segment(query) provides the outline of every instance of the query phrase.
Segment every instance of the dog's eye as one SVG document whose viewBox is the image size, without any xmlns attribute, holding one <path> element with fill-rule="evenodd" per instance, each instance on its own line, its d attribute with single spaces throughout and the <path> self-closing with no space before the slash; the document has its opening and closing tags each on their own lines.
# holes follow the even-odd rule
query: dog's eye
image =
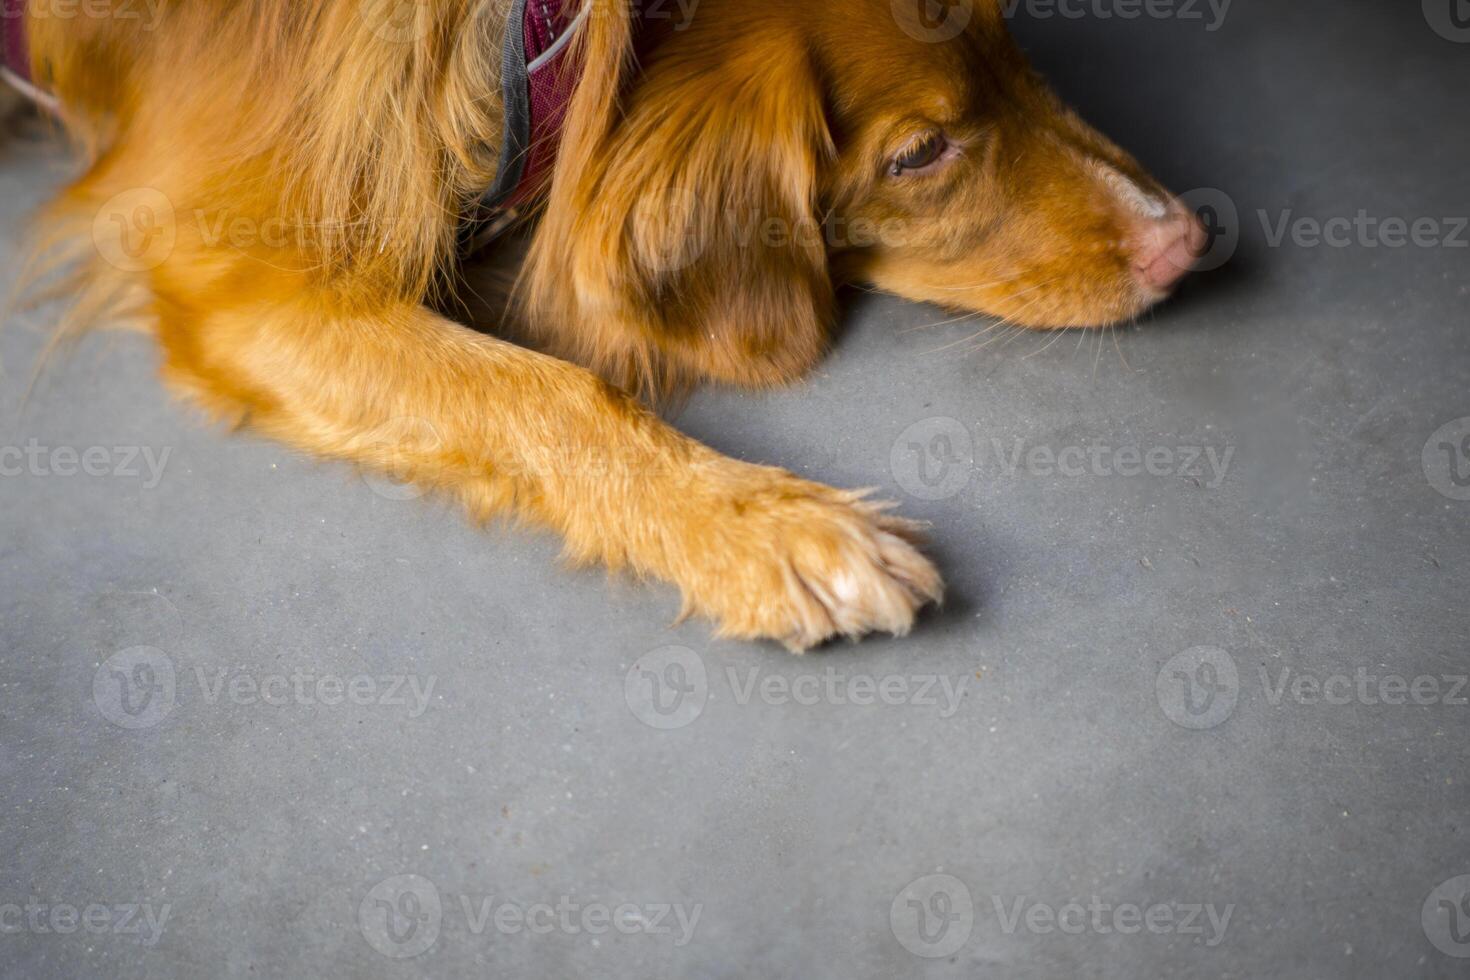
<svg viewBox="0 0 1470 980">
<path fill-rule="evenodd" d="M 901 153 L 891 162 L 889 169 L 890 175 L 896 177 L 908 172 L 919 171 L 931 166 L 937 162 L 947 148 L 947 142 L 941 134 L 930 133 Z"/>
</svg>

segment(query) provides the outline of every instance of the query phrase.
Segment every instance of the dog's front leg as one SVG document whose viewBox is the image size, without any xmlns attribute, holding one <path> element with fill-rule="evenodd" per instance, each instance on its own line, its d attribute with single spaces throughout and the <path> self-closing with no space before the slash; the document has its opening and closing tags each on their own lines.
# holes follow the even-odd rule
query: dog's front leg
<svg viewBox="0 0 1470 980">
<path fill-rule="evenodd" d="M 856 495 L 803 480 L 784 471 L 731 460 L 682 435 L 626 395 L 581 368 L 468 330 L 415 305 L 346 310 L 340 295 L 272 292 L 272 297 L 192 316 L 163 303 L 160 328 L 167 380 L 220 414 L 245 418 L 253 426 L 298 448 L 376 469 L 455 495 L 478 517 L 512 510 L 561 532 L 572 557 L 664 578 L 682 588 L 686 611 L 716 618 L 723 636 L 774 639 L 801 651 L 835 635 L 907 631 L 918 609 L 942 590 L 937 572 L 915 548 L 915 527 Z"/>
</svg>

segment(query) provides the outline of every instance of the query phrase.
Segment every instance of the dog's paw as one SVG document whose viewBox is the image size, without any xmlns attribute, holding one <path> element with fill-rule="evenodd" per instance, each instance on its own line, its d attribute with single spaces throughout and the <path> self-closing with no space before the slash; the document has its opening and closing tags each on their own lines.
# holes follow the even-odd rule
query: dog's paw
<svg viewBox="0 0 1470 980">
<path fill-rule="evenodd" d="M 837 636 L 857 637 L 875 630 L 904 635 L 923 606 L 942 599 L 942 581 L 935 567 L 919 552 L 922 525 L 887 513 L 892 505 L 868 500 L 865 492 L 840 491 L 801 479 L 783 471 L 741 464 L 736 478 L 718 481 L 725 485 L 705 514 L 698 516 L 693 532 L 701 552 L 683 582 L 687 610 L 717 619 L 721 636 L 745 639 L 774 639 L 799 653 Z"/>
</svg>

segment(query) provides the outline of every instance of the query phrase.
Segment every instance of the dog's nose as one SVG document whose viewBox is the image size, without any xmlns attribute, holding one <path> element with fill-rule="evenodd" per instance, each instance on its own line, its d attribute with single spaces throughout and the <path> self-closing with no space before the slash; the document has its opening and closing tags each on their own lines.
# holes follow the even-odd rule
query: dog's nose
<svg viewBox="0 0 1470 980">
<path fill-rule="evenodd" d="M 1180 203 L 1172 202 L 1163 217 L 1142 221 L 1135 233 L 1138 244 L 1133 255 L 1135 277 L 1141 285 L 1154 292 L 1167 292 L 1187 274 L 1204 252 L 1208 241 L 1207 232 L 1198 218 Z"/>
</svg>

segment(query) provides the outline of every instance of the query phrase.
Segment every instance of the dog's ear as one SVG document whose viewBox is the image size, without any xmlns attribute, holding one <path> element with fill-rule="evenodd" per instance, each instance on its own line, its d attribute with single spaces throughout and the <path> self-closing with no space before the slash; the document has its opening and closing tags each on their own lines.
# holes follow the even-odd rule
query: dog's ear
<svg viewBox="0 0 1470 980">
<path fill-rule="evenodd" d="M 662 393 L 702 377 L 757 387 L 797 378 L 822 354 L 835 306 L 818 199 L 820 173 L 833 157 L 818 80 L 804 45 L 796 36 L 774 29 L 669 35 L 628 82 L 620 106 L 604 103 L 601 113 L 623 113 L 573 170 L 565 158 L 558 163 L 551 198 L 528 262 L 530 314 L 539 332 L 565 355 L 587 364 L 615 383 L 649 393 Z"/>
</svg>

